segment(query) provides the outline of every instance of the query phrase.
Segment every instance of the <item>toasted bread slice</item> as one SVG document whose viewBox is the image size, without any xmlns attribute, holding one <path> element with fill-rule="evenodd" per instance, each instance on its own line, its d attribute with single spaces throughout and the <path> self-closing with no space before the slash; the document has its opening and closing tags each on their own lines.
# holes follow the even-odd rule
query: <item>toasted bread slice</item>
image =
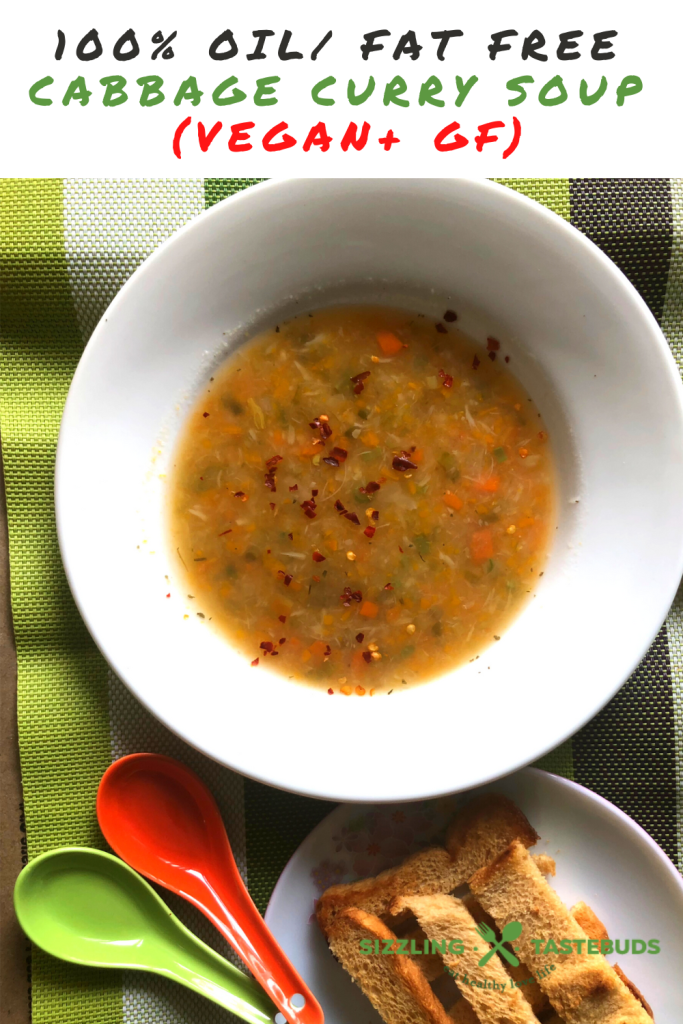
<svg viewBox="0 0 683 1024">
<path fill-rule="evenodd" d="M 398 866 L 387 870 L 374 877 L 351 883 L 331 886 L 322 895 L 317 904 L 316 913 L 319 925 L 326 935 L 334 917 L 345 907 L 354 906 L 380 917 L 384 915 L 390 903 L 397 897 L 410 894 L 448 893 L 464 883 L 475 870 L 484 866 L 507 847 L 513 838 L 518 838 L 527 846 L 533 845 L 539 838 L 524 816 L 507 797 L 497 794 L 487 794 L 476 798 L 459 810 L 449 828 L 447 842 L 448 850 L 438 846 L 416 853 Z"/>
<path fill-rule="evenodd" d="M 467 1000 L 464 997 L 455 1002 L 448 1012 L 449 1018 L 457 1024 L 480 1024 L 479 1019 Z"/>
<path fill-rule="evenodd" d="M 464 881 L 503 852 L 513 840 L 518 840 L 527 848 L 535 845 L 539 837 L 526 818 L 513 802 L 501 794 L 485 793 L 475 798 L 461 808 L 448 828 L 445 845 L 453 860 L 461 866 Z"/>
<path fill-rule="evenodd" d="M 600 940 L 606 940 L 609 938 L 607 929 L 591 908 L 585 902 L 580 901 L 571 908 L 571 913 L 574 919 L 587 935 L 589 939 Z"/>
<path fill-rule="evenodd" d="M 357 908 L 344 908 L 337 913 L 329 928 L 328 939 L 332 952 L 362 990 L 387 1024 L 453 1024 L 443 1006 L 435 996 L 420 969 L 410 956 L 385 954 L 363 954 L 360 948 L 360 939 L 396 939 L 394 933 L 377 917 Z"/>
<path fill-rule="evenodd" d="M 553 970 L 540 971 L 539 983 L 548 996 L 554 1009 L 567 1024 L 651 1024 L 647 1013 L 629 989 L 600 954 L 590 956 L 586 950 L 588 936 L 541 874 L 524 845 L 516 840 L 495 860 L 470 877 L 470 888 L 501 929 L 510 921 L 519 921 L 524 927 L 518 943 L 521 959 L 535 972 L 551 965 Z M 584 939 L 583 951 L 565 954 L 548 951 L 546 947 L 537 952 L 531 940 L 542 936 L 555 939 L 558 945 L 561 939 Z"/>
<path fill-rule="evenodd" d="M 583 902 L 579 902 L 571 908 L 572 914 L 584 930 L 590 939 L 607 940 L 609 936 L 606 927 L 589 906 Z M 651 1007 L 641 992 L 628 978 L 620 967 L 615 964 L 613 969 L 652 1019 L 654 1015 Z"/>
<path fill-rule="evenodd" d="M 458 864 L 454 863 L 444 847 L 432 847 L 407 858 L 401 865 L 387 870 L 374 877 L 347 884 L 333 885 L 325 891 L 317 903 L 316 914 L 320 926 L 326 935 L 337 914 L 349 906 L 357 907 L 379 917 L 385 913 L 388 906 L 395 897 L 407 893 L 449 892 L 463 882 L 462 871 Z"/>
<path fill-rule="evenodd" d="M 614 964 L 613 969 L 629 990 L 642 1006 L 650 1017 L 654 1020 L 654 1015 L 651 1006 L 640 991 L 628 977 L 624 973 L 618 964 Z"/>
<path fill-rule="evenodd" d="M 494 955 L 483 968 L 478 965 L 488 947 L 477 931 L 476 923 L 461 900 L 445 894 L 428 895 L 399 897 L 389 908 L 389 912 L 399 913 L 407 908 L 414 913 L 420 926 L 431 940 L 442 943 L 447 951 L 449 942 L 457 937 L 462 943 L 463 953 L 442 952 L 444 966 L 451 971 L 455 981 L 482 1024 L 537 1024 L 537 1018 L 517 987 L 512 985 L 500 959 Z"/>
</svg>

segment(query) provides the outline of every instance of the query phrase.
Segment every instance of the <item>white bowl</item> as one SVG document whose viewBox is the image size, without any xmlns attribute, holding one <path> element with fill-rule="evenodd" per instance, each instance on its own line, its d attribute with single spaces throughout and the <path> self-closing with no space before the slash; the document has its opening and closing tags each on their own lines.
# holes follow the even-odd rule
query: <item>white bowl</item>
<svg viewBox="0 0 683 1024">
<path fill-rule="evenodd" d="M 316 180 L 275 181 L 256 186 L 204 213 L 159 249 L 126 284 L 95 331 L 74 377 L 62 424 L 57 461 L 56 502 L 61 550 L 72 590 L 89 629 L 114 670 L 149 709 L 190 744 L 247 776 L 300 793 L 351 802 L 409 800 L 472 788 L 532 761 L 571 735 L 606 703 L 643 657 L 668 610 L 683 569 L 683 416 L 681 384 L 666 342 L 642 300 L 616 267 L 575 229 L 531 201 L 493 183 L 469 180 Z M 538 403 L 554 443 L 560 477 L 558 528 L 546 572 L 529 604 L 502 639 L 476 662 L 433 682 L 388 696 L 345 698 L 284 680 L 262 668 L 254 669 L 192 611 L 178 580 L 164 532 L 165 473 L 184 412 L 226 350 L 251 332 L 298 310 L 353 299 L 399 304 L 439 316 L 448 307 L 458 310 L 460 327 L 480 341 L 493 332 L 511 355 L 511 367 Z"/>
</svg>

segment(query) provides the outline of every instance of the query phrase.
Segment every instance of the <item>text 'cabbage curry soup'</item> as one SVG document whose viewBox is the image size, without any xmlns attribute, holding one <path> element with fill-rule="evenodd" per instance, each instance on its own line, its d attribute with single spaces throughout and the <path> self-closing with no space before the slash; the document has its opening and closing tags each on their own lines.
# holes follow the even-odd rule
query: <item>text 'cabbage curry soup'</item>
<svg viewBox="0 0 683 1024">
<path fill-rule="evenodd" d="M 434 677 L 476 657 L 500 635 L 528 598 L 542 569 L 554 520 L 553 462 L 546 429 L 534 404 L 507 368 L 509 358 L 492 337 L 485 352 L 458 332 L 450 309 L 439 322 L 415 313 L 379 307 L 337 307 L 304 314 L 261 334 L 228 356 L 189 415 L 176 451 L 170 485 L 170 526 L 173 549 L 191 610 L 218 629 L 257 668 L 267 667 L 289 678 L 324 686 L 329 693 L 374 695 Z"/>
</svg>

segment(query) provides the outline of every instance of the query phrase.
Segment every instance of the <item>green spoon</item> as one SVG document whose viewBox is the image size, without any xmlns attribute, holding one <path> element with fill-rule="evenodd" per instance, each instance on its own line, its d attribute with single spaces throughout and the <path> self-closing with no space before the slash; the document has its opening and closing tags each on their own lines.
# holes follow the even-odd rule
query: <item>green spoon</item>
<svg viewBox="0 0 683 1024">
<path fill-rule="evenodd" d="M 46 853 L 31 861 L 18 877 L 14 892 L 15 909 L 21 927 L 34 943 L 53 956 L 82 965 L 147 970 L 172 979 L 199 993 L 252 1024 L 271 1024 L 278 1010 L 259 986 L 198 939 L 174 916 L 148 883 L 122 861 L 109 854 L 85 848 L 61 848 Z"/>
</svg>

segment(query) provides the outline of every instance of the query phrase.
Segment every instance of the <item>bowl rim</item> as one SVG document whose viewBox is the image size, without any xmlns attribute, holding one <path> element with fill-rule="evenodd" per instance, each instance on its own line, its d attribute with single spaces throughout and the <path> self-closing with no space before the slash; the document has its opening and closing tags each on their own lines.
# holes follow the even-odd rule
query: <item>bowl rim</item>
<svg viewBox="0 0 683 1024">
<path fill-rule="evenodd" d="M 467 791 L 504 777 L 526 766 L 567 740 L 596 716 L 628 680 L 652 645 L 674 599 L 683 573 L 683 529 L 669 563 L 675 566 L 670 585 L 657 604 L 656 627 L 649 632 L 631 661 L 627 674 L 601 693 L 601 702 L 558 732 L 551 741 L 537 741 L 503 770 L 485 776 L 475 783 L 469 780 L 460 787 L 435 783 L 425 792 L 379 797 L 375 794 L 348 793 L 341 782 L 335 792 L 320 792 L 312 773 L 310 786 L 293 786 L 237 760 L 209 750 L 185 731 L 182 721 L 169 721 L 117 667 L 118 658 L 100 638 L 98 629 L 81 598 L 70 555 L 70 547 L 65 538 L 69 498 L 65 492 L 63 467 L 75 401 L 74 395 L 105 340 L 106 324 L 127 300 L 128 293 L 156 271 L 156 266 L 170 248 L 183 244 L 184 239 L 209 219 L 217 220 L 229 209 L 252 204 L 259 195 L 281 191 L 305 181 L 315 188 L 342 184 L 347 190 L 360 189 L 369 182 L 375 186 L 392 188 L 461 182 L 480 193 L 487 193 L 523 210 L 538 223 L 598 262 L 625 299 L 639 310 L 649 334 L 643 337 L 643 345 L 652 345 L 670 382 L 678 404 L 679 422 L 683 425 L 683 384 L 671 350 L 661 328 L 644 300 L 623 272 L 588 238 L 568 221 L 533 199 L 509 187 L 490 180 L 463 176 L 458 178 L 275 178 L 256 183 L 200 212 L 156 248 L 131 275 L 106 309 L 85 346 L 70 385 L 60 425 L 56 456 L 54 492 L 57 534 L 62 561 L 72 596 L 90 634 L 107 663 L 136 699 L 172 732 L 197 750 L 246 777 L 273 787 L 315 798 L 354 803 L 411 802 L 460 791 Z"/>
</svg>

